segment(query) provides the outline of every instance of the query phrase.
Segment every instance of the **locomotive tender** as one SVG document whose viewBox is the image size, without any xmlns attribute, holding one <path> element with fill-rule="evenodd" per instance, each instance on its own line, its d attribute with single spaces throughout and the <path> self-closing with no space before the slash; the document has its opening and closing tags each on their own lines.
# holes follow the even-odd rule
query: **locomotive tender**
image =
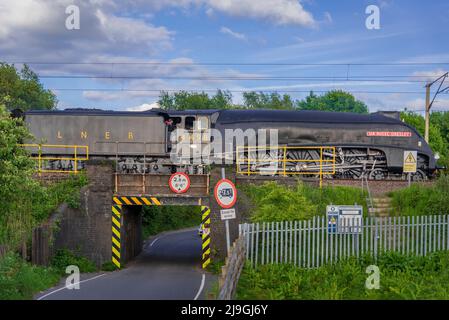
<svg viewBox="0 0 449 320">
<path fill-rule="evenodd" d="M 398 113 L 379 112 L 366 115 L 362 114 L 312 111 L 258 110 L 198 110 L 176 111 L 156 109 L 140 112 L 109 111 L 94 109 L 69 109 L 50 111 L 29 111 L 25 113 L 25 121 L 37 142 L 54 145 L 87 145 L 89 149 L 89 158 L 112 159 L 117 161 L 119 169 L 126 172 L 143 173 L 160 173 L 173 172 L 178 170 L 190 173 L 206 173 L 206 164 L 175 164 L 170 159 L 172 143 L 170 136 L 174 129 L 184 129 L 192 133 L 201 133 L 213 127 L 224 134 L 224 129 L 255 129 L 278 129 L 278 145 L 292 147 L 298 146 L 305 147 L 300 149 L 289 148 L 286 155 L 286 172 L 298 170 L 298 160 L 309 160 L 311 167 L 321 157 L 313 147 L 329 146 L 336 147 L 335 162 L 336 173 L 328 178 L 356 179 L 366 175 L 371 179 L 379 180 L 393 178 L 402 180 L 405 176 L 402 172 L 404 150 L 413 150 L 418 152 L 418 171 L 412 175 L 412 180 L 423 180 L 432 176 L 436 168 L 435 158 L 429 146 L 415 129 L 400 120 Z M 48 166 L 59 169 L 81 164 L 68 163 L 64 160 L 49 161 Z M 69 149 L 61 149 L 42 150 L 43 154 L 54 156 L 65 156 Z M 267 157 L 277 158 L 277 154 L 267 151 Z M 332 157 L 328 153 L 324 157 Z M 245 158 L 251 155 L 245 154 Z"/>
</svg>

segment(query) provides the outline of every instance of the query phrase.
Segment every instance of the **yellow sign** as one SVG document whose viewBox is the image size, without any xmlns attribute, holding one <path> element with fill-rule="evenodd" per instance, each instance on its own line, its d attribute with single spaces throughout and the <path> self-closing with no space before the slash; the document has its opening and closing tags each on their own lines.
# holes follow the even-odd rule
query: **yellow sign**
<svg viewBox="0 0 449 320">
<path fill-rule="evenodd" d="M 404 151 L 404 155 L 403 172 L 406 173 L 416 173 L 417 169 L 417 152 L 415 151 Z"/>
</svg>

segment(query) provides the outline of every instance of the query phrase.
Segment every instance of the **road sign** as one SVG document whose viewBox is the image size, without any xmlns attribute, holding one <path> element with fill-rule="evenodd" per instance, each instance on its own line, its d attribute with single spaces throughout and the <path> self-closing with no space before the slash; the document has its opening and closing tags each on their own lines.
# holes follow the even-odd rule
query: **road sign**
<svg viewBox="0 0 449 320">
<path fill-rule="evenodd" d="M 180 172 L 175 172 L 177 173 L 172 174 L 169 180 L 169 186 L 172 191 L 179 194 L 181 193 L 185 193 L 190 187 L 190 179 L 188 175 L 184 173 Z"/>
<path fill-rule="evenodd" d="M 404 151 L 404 155 L 403 170 L 404 173 L 416 173 L 417 169 L 417 151 Z"/>
<path fill-rule="evenodd" d="M 362 225 L 363 207 L 354 205 L 355 206 L 345 206 L 329 205 L 326 209 L 327 213 L 328 227 L 328 233 L 348 234 L 356 234 L 362 232 Z"/>
<path fill-rule="evenodd" d="M 220 210 L 221 216 L 221 220 L 228 220 L 235 219 L 236 217 L 236 213 L 234 208 L 230 209 L 224 209 Z"/>
<path fill-rule="evenodd" d="M 349 233 L 352 234 L 357 233 L 361 233 L 362 227 L 362 219 L 363 207 L 359 206 L 339 206 L 338 232 L 341 234 L 345 234 Z"/>
<path fill-rule="evenodd" d="M 214 189 L 214 195 L 217 202 L 222 208 L 227 209 L 231 208 L 235 203 L 237 199 L 237 191 L 235 186 L 230 180 L 226 179 L 221 179 L 216 185 Z"/>
<path fill-rule="evenodd" d="M 337 233 L 338 218 L 338 214 L 330 213 L 329 212 L 327 216 L 328 220 L 328 233 Z"/>
</svg>

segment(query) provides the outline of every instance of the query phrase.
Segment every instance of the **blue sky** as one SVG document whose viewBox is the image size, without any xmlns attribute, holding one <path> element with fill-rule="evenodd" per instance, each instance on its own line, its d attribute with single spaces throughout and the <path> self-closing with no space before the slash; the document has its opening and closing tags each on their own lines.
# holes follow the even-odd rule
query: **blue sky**
<svg viewBox="0 0 449 320">
<path fill-rule="evenodd" d="M 366 102 L 371 110 L 422 110 L 424 106 L 424 83 L 449 70 L 449 61 L 449 1 L 433 1 L 379 0 L 365 1 L 343 0 L 335 1 L 297 0 L 162 0 L 156 1 L 134 0 L 94 0 L 80 1 L 58 0 L 3 0 L 0 4 L 0 60 L 23 62 L 58 62 L 63 64 L 30 64 L 41 76 L 51 76 L 42 80 L 46 87 L 54 89 L 59 99 L 59 108 L 76 107 L 92 107 L 122 110 L 142 110 L 157 101 L 158 91 L 165 89 L 207 90 L 232 89 L 235 102 L 241 102 L 241 90 L 288 91 L 294 98 L 302 98 L 311 90 L 322 92 L 340 88 L 354 93 L 356 97 Z M 73 3 L 80 8 L 80 30 L 65 29 L 65 8 Z M 368 30 L 364 24 L 368 16 L 365 12 L 367 5 L 377 5 L 380 10 L 380 30 Z M 449 96 L 440 94 L 434 106 L 434 110 L 449 110 Z M 198 65 L 198 63 L 231 63 L 228 65 Z M 239 78 L 258 77 L 266 80 L 239 80 Z M 389 63 L 395 65 L 362 65 L 371 63 Z M 424 65 L 407 65 L 403 63 L 428 63 Z M 233 65 L 233 63 L 254 64 L 260 65 Z M 88 76 L 91 78 L 73 78 L 73 76 Z M 335 64 L 331 65 L 303 65 L 299 64 Z M 212 77 L 233 79 L 209 79 Z M 295 79 L 272 79 L 290 77 Z"/>
</svg>

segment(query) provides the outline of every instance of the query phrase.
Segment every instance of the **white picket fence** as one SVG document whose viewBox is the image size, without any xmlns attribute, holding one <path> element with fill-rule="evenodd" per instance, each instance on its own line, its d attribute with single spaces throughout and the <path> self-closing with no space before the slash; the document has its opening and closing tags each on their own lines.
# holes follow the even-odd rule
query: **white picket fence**
<svg viewBox="0 0 449 320">
<path fill-rule="evenodd" d="M 318 217 L 305 221 L 291 221 L 264 223 L 240 224 L 240 231 L 244 238 L 246 249 L 246 257 L 254 267 L 265 264 L 272 264 L 287 263 L 306 268 L 315 268 L 348 257 L 369 254 L 377 259 L 379 254 L 386 251 L 394 251 L 406 254 L 425 255 L 429 253 L 441 250 L 449 250 L 449 215 L 433 215 L 432 216 L 370 217 L 359 220 L 354 219 L 338 225 L 336 231 L 329 228 L 327 217 Z"/>
</svg>

